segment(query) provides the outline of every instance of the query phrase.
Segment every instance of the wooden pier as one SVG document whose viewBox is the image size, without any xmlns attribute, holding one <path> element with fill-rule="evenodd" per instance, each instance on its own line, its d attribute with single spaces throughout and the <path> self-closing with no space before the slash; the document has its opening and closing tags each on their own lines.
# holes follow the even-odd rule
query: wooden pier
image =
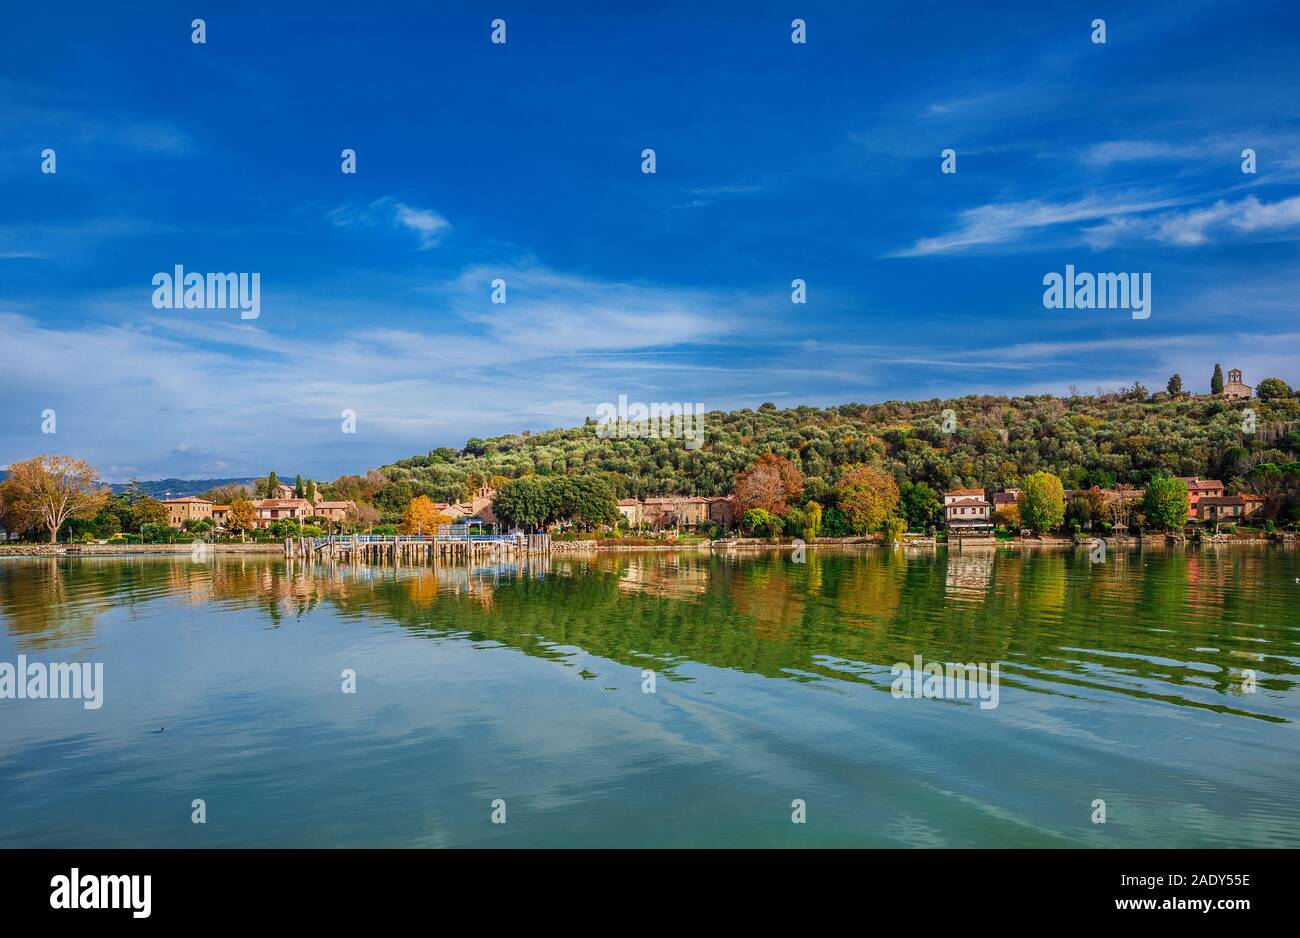
<svg viewBox="0 0 1300 938">
<path fill-rule="evenodd" d="M 314 538 L 304 537 L 284 539 L 285 557 L 291 559 L 308 559 L 331 562 L 399 565 L 404 564 L 461 563 L 477 564 L 502 563 L 533 555 L 550 555 L 550 535 L 544 533 L 491 535 L 461 534 L 457 532 L 423 536 L 413 535 L 379 536 L 357 535 L 334 535 Z"/>
</svg>

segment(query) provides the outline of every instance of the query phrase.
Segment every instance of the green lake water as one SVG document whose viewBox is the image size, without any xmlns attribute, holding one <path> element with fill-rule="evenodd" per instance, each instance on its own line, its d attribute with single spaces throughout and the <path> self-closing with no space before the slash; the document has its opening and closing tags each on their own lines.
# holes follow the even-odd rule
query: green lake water
<svg viewBox="0 0 1300 938">
<path fill-rule="evenodd" d="M 731 555 L 648 553 L 555 558 L 502 568 L 325 567 L 254 556 L 0 559 L 0 662 L 102 662 L 104 706 L 91 711 L 75 700 L 0 699 L 0 847 L 465 846 L 512 847 L 1300 846 L 1300 665 L 1300 561 L 1294 548 L 1224 547 L 1113 550 L 1095 565 L 1084 550 L 1025 553 L 983 547 L 912 555 L 882 552 Z M 999 663 L 999 704 L 894 697 L 890 666 L 914 661 Z M 194 798 L 206 802 L 207 824 L 191 823 Z M 344 669 L 356 672 L 356 694 L 342 692 Z M 794 801 L 805 804 L 806 823 L 791 823 Z M 492 823 L 495 800 L 504 801 L 506 823 Z"/>
</svg>

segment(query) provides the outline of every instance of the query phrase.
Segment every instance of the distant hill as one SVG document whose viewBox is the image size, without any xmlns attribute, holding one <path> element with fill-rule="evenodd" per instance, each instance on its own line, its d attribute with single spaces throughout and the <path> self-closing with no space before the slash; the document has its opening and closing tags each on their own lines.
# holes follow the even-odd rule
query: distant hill
<svg viewBox="0 0 1300 938">
<path fill-rule="evenodd" d="M 190 480 L 171 478 L 159 480 L 137 481 L 136 488 L 140 493 L 160 500 L 164 499 L 197 496 L 214 488 L 233 485 L 250 485 L 257 480 L 254 476 L 244 478 L 221 478 Z M 123 482 L 109 485 L 114 494 L 124 493 L 131 487 Z"/>
</svg>

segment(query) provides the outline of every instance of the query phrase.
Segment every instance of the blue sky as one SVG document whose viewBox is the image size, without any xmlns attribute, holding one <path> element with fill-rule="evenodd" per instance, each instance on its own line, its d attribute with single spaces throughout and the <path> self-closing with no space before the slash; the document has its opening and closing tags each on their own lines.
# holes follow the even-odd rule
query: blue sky
<svg viewBox="0 0 1300 938">
<path fill-rule="evenodd" d="M 605 400 L 699 402 L 710 408 L 918 399 L 974 393 L 1063 393 L 1142 382 L 1155 389 L 1177 370 L 1192 390 L 1206 390 L 1214 362 L 1300 384 L 1300 55 L 1300 10 L 1292 3 L 887 4 L 658 4 L 628 13 L 607 4 L 275 4 L 220 3 L 178 12 L 172 4 L 18 6 L 6 12 L 0 65 L 0 465 L 47 451 L 88 457 L 107 479 L 257 475 L 270 468 L 326 479 L 476 436 L 577 425 Z M 1082 271 L 1151 272 L 1153 313 L 1044 309 L 1042 277 L 1069 264 Z M 152 277 L 180 263 L 189 271 L 260 273 L 261 316 L 244 322 L 234 310 L 155 310 Z M 358 173 L 340 173 L 342 148 L 356 149 Z M 207 44 L 191 43 L 192 17 L 206 18 Z M 807 281 L 808 303 L 790 303 L 790 281 Z M 940 151 L 957 151 L 957 174 L 940 173 Z M 508 302 L 491 304 L 491 280 L 506 279 Z M 494 17 L 507 20 L 507 43 L 489 42 Z M 794 17 L 807 21 L 807 44 L 789 41 Z M 1256 149 L 1258 173 L 1242 174 L 1240 152 Z M 1106 19 L 1107 44 L 1090 41 L 1094 17 Z M 57 174 L 40 172 L 45 147 L 57 151 Z M 657 173 L 641 173 L 643 148 L 656 149 Z M 356 434 L 340 432 L 342 410 L 357 412 Z M 44 409 L 57 411 L 57 433 L 41 433 Z"/>
</svg>

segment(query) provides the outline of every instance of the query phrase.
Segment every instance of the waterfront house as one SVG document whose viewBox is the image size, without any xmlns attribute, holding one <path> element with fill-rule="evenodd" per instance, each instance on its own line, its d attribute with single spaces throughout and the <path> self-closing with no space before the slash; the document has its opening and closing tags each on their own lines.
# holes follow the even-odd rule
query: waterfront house
<svg viewBox="0 0 1300 938">
<path fill-rule="evenodd" d="M 1238 521 L 1245 517 L 1246 501 L 1239 495 L 1231 496 L 1203 496 L 1198 501 L 1194 517 L 1203 522 Z"/>
<path fill-rule="evenodd" d="M 724 522 L 718 521 L 716 517 L 724 517 L 729 523 L 733 515 L 733 501 L 731 496 L 710 499 L 698 496 L 673 496 L 651 497 L 641 500 L 628 498 L 619 500 L 617 504 L 619 512 L 631 527 L 638 527 L 643 524 L 657 530 L 671 528 L 696 528 L 711 520 L 727 526 Z"/>
<path fill-rule="evenodd" d="M 710 521 L 728 530 L 734 527 L 736 511 L 734 495 L 712 497 L 708 499 L 708 516 Z"/>
<path fill-rule="evenodd" d="M 186 522 L 208 519 L 212 517 L 213 502 L 197 497 L 192 496 L 176 499 L 169 499 L 162 502 L 168 513 L 168 525 L 174 528 L 183 528 Z"/>
<path fill-rule="evenodd" d="M 993 526 L 990 521 L 990 504 L 984 498 L 984 489 L 958 489 L 944 494 L 945 519 L 948 527 L 949 536 L 955 538 L 992 536 Z"/>
<path fill-rule="evenodd" d="M 1225 489 L 1224 483 L 1218 480 L 1206 479 L 1199 479 L 1195 477 L 1177 477 L 1182 482 L 1188 487 L 1190 512 L 1195 518 L 1197 505 L 1200 499 L 1204 497 L 1223 497 Z"/>
<path fill-rule="evenodd" d="M 945 506 L 945 518 L 950 525 L 954 522 L 977 521 L 988 522 L 990 505 L 987 501 L 979 498 L 964 498 L 948 502 Z"/>
<path fill-rule="evenodd" d="M 457 523 L 463 523 L 471 519 L 477 519 L 487 525 L 495 525 L 499 522 L 492 510 L 492 502 L 496 491 L 489 486 L 483 484 L 469 500 L 456 503 L 435 503 L 435 509 L 451 518 Z"/>
<path fill-rule="evenodd" d="M 1243 519 L 1253 519 L 1262 516 L 1265 512 L 1267 500 L 1264 496 L 1255 494 L 1243 493 L 1240 496 L 1244 502 Z"/>
<path fill-rule="evenodd" d="M 983 502 L 985 499 L 985 488 L 959 488 L 944 493 L 943 498 L 945 508 L 956 501 L 968 499 L 974 499 Z"/>
<path fill-rule="evenodd" d="M 643 519 L 655 529 L 676 528 L 680 527 L 692 528 L 702 524 L 708 517 L 708 500 L 697 496 L 669 496 L 667 497 L 653 497 L 643 500 Z"/>
<path fill-rule="evenodd" d="M 211 512 L 211 517 L 215 525 L 219 528 L 225 528 L 229 515 L 230 505 L 217 505 L 213 504 Z"/>
</svg>

